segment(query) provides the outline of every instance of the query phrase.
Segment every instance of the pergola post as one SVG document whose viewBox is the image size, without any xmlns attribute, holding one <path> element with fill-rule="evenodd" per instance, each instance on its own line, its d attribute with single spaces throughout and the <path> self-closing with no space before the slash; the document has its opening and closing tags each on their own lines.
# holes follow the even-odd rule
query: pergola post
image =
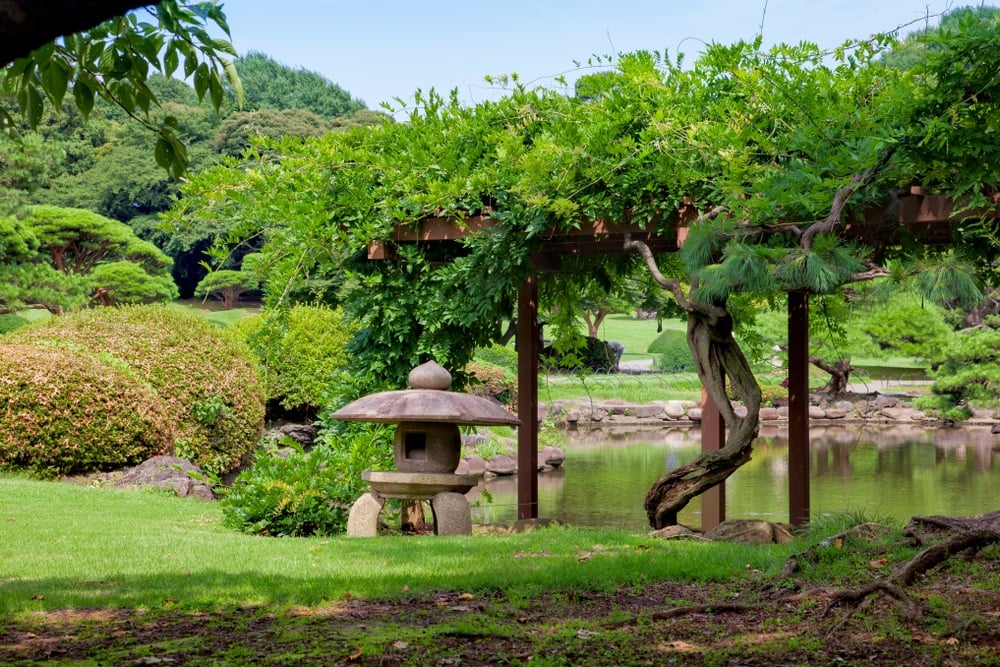
<svg viewBox="0 0 1000 667">
<path fill-rule="evenodd" d="M 725 444 L 725 423 L 717 405 L 707 390 L 703 388 L 702 393 L 701 432 L 701 449 L 702 453 L 716 451 L 723 448 Z M 725 512 L 726 497 L 725 490 L 725 480 L 703 493 L 701 497 L 701 526 L 703 531 L 708 531 L 716 527 L 726 519 Z"/>
<path fill-rule="evenodd" d="M 788 292 L 788 364 L 789 430 L 788 435 L 789 523 L 795 527 L 805 525 L 809 521 L 810 501 L 809 387 L 808 383 L 809 367 L 808 349 L 809 345 L 808 324 L 809 319 L 808 302 L 808 293 L 802 291 Z"/>
<path fill-rule="evenodd" d="M 517 342 L 518 364 L 518 416 L 521 422 L 518 432 L 517 464 L 518 516 L 519 521 L 538 518 L 538 370 L 539 340 L 537 275 L 531 275 L 525 279 L 519 290 L 518 301 Z"/>
</svg>

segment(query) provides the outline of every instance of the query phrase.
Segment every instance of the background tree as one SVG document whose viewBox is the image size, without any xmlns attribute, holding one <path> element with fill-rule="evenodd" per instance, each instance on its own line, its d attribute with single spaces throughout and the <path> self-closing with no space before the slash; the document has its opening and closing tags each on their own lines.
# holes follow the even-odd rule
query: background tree
<svg viewBox="0 0 1000 667">
<path fill-rule="evenodd" d="M 212 297 L 220 299 L 225 309 L 231 309 L 235 307 L 242 295 L 257 288 L 260 280 L 248 272 L 226 269 L 221 269 L 208 273 L 199 283 L 194 294 L 206 298 Z"/>
<path fill-rule="evenodd" d="M 148 302 L 176 297 L 176 288 L 170 278 L 170 259 L 151 243 L 139 239 L 128 226 L 86 210 L 46 206 L 29 207 L 24 218 L 7 217 L 3 224 L 5 243 L 0 244 L 0 256 L 7 285 L 0 294 L 3 308 L 9 312 L 25 307 L 43 307 L 53 312 L 95 301 L 101 303 Z"/>
<path fill-rule="evenodd" d="M 247 110 L 270 109 L 274 110 L 293 109 L 307 110 L 327 120 L 340 117 L 348 117 L 366 106 L 363 101 L 351 98 L 349 93 L 320 74 L 304 69 L 293 69 L 260 52 L 249 52 L 236 60 L 235 65 L 245 93 L 244 104 Z"/>
</svg>

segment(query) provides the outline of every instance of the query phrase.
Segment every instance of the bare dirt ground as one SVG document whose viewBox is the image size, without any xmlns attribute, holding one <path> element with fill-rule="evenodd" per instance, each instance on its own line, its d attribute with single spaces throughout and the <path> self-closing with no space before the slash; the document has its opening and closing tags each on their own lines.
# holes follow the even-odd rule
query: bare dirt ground
<svg viewBox="0 0 1000 667">
<path fill-rule="evenodd" d="M 838 596 L 847 589 L 833 584 L 798 586 L 792 578 L 763 580 L 752 576 L 738 585 L 650 582 L 640 589 L 550 594 L 515 600 L 500 592 L 476 595 L 442 592 L 393 601 L 340 600 L 322 607 L 234 608 L 206 612 L 172 608 L 170 600 L 156 610 L 62 610 L 0 623 L 0 664 L 149 665 L 424 665 L 868 665 L 1000 665 L 1000 556 L 984 550 L 971 561 L 955 557 L 907 586 L 905 602 L 884 591 L 857 601 Z M 875 561 L 873 572 L 884 566 Z"/>
</svg>

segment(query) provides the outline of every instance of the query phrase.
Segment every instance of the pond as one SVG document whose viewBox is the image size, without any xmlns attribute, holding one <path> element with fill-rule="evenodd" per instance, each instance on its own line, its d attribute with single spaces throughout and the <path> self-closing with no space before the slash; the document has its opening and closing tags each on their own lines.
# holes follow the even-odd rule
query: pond
<svg viewBox="0 0 1000 667">
<path fill-rule="evenodd" d="M 1000 435 L 991 434 L 989 427 L 925 428 L 902 426 L 811 427 L 811 516 L 861 510 L 869 518 L 893 518 L 900 524 L 916 514 L 972 515 L 1000 508 Z M 565 432 L 566 465 L 560 470 L 539 474 L 539 516 L 574 525 L 640 531 L 650 530 L 643 507 L 644 497 L 654 481 L 666 471 L 693 459 L 700 453 L 700 431 L 696 428 L 668 428 L 654 430 L 615 432 L 597 430 Z M 781 429 L 766 425 L 755 443 L 753 459 L 726 481 L 726 517 L 731 518 L 756 518 L 784 522 L 788 520 L 787 434 Z M 495 478 L 470 493 L 474 523 L 513 523 L 517 517 L 516 478 Z M 680 513 L 679 522 L 696 528 L 701 524 L 700 499 L 696 499 Z M 483 488 L 489 493 L 490 501 L 480 494 Z"/>
</svg>

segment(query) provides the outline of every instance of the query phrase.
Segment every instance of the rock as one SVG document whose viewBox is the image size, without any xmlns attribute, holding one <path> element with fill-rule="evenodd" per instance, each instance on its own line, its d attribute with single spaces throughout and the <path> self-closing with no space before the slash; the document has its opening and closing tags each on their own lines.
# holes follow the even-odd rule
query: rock
<svg viewBox="0 0 1000 667">
<path fill-rule="evenodd" d="M 385 503 L 385 499 L 372 492 L 366 492 L 353 504 L 349 513 L 346 532 L 348 537 L 376 537 L 378 533 L 378 517 Z"/>
<path fill-rule="evenodd" d="M 788 528 L 782 524 L 761 520 L 752 520 L 739 519 L 726 521 L 704 534 L 704 538 L 715 541 L 724 541 L 745 544 L 756 545 L 776 543 L 781 544 L 791 542 L 794 538 Z"/>
<path fill-rule="evenodd" d="M 199 467 L 184 459 L 171 456 L 156 456 L 126 471 L 114 482 L 114 486 L 122 488 L 143 487 L 153 487 L 173 490 L 181 497 L 193 496 L 205 500 L 215 500 L 215 495 L 210 485 L 193 477 L 203 475 L 203 471 Z"/>
<path fill-rule="evenodd" d="M 808 411 L 808 415 L 810 419 L 822 419 L 826 417 L 826 412 L 823 408 L 814 405 L 810 405 Z"/>
<path fill-rule="evenodd" d="M 471 455 L 466 459 L 467 467 L 467 472 L 466 474 L 478 476 L 482 476 L 487 470 L 487 464 L 482 458 L 476 455 Z"/>
<path fill-rule="evenodd" d="M 740 405 L 735 405 L 734 408 L 734 412 L 737 417 L 741 418 L 745 418 L 748 414 L 748 410 L 746 406 Z"/>
<path fill-rule="evenodd" d="M 634 415 L 639 418 L 657 418 L 663 413 L 664 409 L 662 405 L 656 404 L 642 404 L 634 406 Z"/>
<path fill-rule="evenodd" d="M 459 463 L 454 472 L 458 475 L 469 475 L 469 465 L 467 459 L 461 459 Z"/>
<path fill-rule="evenodd" d="M 896 397 L 884 395 L 880 395 L 876 398 L 875 405 L 876 409 L 881 410 L 888 408 L 894 408 L 899 405 L 899 401 Z"/>
<path fill-rule="evenodd" d="M 672 525 L 650 532 L 648 536 L 661 539 L 678 539 L 685 538 L 687 539 L 696 538 L 697 536 L 693 531 L 686 527 L 681 525 Z"/>
<path fill-rule="evenodd" d="M 572 409 L 574 410 L 568 410 L 565 414 L 565 422 L 570 424 L 574 424 L 578 423 L 581 419 L 581 414 L 579 410 Z"/>
<path fill-rule="evenodd" d="M 687 410 L 687 416 L 691 421 L 696 422 L 701 422 L 702 416 L 702 412 L 701 408 L 694 407 Z"/>
<path fill-rule="evenodd" d="M 765 421 L 773 421 L 779 419 L 779 410 L 776 408 L 768 407 L 760 408 L 759 415 L 760 420 Z"/>
<path fill-rule="evenodd" d="M 516 460 L 512 457 L 504 455 L 498 455 L 486 463 L 486 471 L 502 476 L 511 475 L 516 472 Z"/>
<path fill-rule="evenodd" d="M 435 534 L 440 536 L 451 535 L 470 535 L 472 531 L 471 515 L 468 503 L 463 494 L 451 492 L 440 492 L 431 499 L 432 510 L 434 518 Z"/>
<path fill-rule="evenodd" d="M 599 406 L 595 406 L 591 412 L 591 420 L 596 422 L 600 422 L 604 420 L 607 416 L 607 411 L 603 408 Z"/>
<path fill-rule="evenodd" d="M 991 428 L 991 434 L 1000 434 L 1000 424 L 994 424 Z"/>
<path fill-rule="evenodd" d="M 550 518 L 535 518 L 533 519 L 526 519 L 518 520 L 514 525 L 510 527 L 510 532 L 515 533 L 530 532 L 538 528 L 557 526 L 560 524 L 555 520 Z"/>
<path fill-rule="evenodd" d="M 854 405 L 851 401 L 843 400 L 835 402 L 833 407 L 838 410 L 842 410 L 846 413 L 850 412 L 854 409 Z"/>
<path fill-rule="evenodd" d="M 683 419 L 686 415 L 685 407 L 681 401 L 672 400 L 666 402 L 663 409 L 664 414 L 670 419 L 675 420 Z"/>
<path fill-rule="evenodd" d="M 924 416 L 922 412 L 910 408 L 902 407 L 888 407 L 879 409 L 879 413 L 890 420 L 906 422 L 920 419 Z"/>
<path fill-rule="evenodd" d="M 844 411 L 833 408 L 829 408 L 825 410 L 825 417 L 828 419 L 842 419 L 848 414 Z"/>
<path fill-rule="evenodd" d="M 476 434 L 465 434 L 461 435 L 461 442 L 463 446 L 468 446 L 473 447 L 487 441 L 487 436 L 483 434 L 474 433 Z"/>
<path fill-rule="evenodd" d="M 562 466 L 565 460 L 565 452 L 559 448 L 551 446 L 546 446 L 541 449 L 540 456 L 546 465 L 556 468 Z"/>
<path fill-rule="evenodd" d="M 292 439 L 299 443 L 306 449 L 313 445 L 317 432 L 316 426 L 309 424 L 298 424 L 291 423 L 280 426 L 274 433 L 278 438 L 287 437 Z"/>
</svg>

